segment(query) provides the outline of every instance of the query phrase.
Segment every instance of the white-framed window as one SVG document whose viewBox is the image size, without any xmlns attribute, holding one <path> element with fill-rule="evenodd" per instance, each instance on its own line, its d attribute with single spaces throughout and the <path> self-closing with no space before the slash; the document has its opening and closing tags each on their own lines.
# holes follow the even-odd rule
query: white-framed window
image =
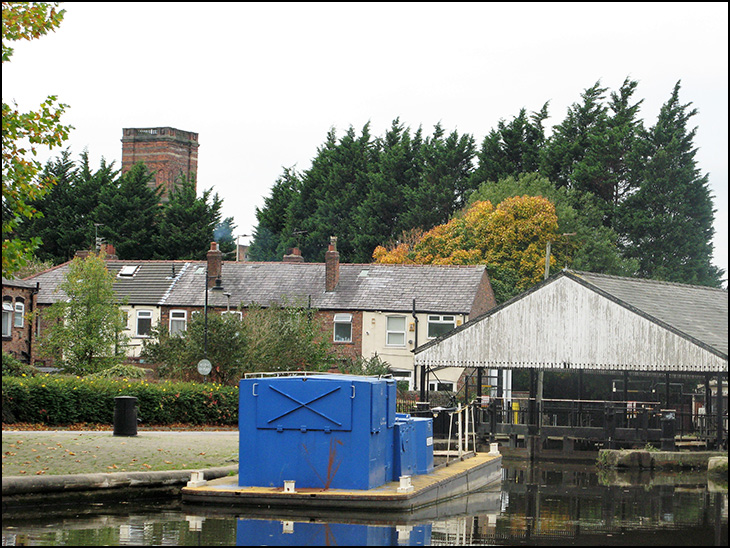
<svg viewBox="0 0 730 548">
<path fill-rule="evenodd" d="M 12 304 L 9 302 L 3 301 L 2 308 L 2 337 L 11 337 L 12 334 L 11 329 L 13 313 L 14 312 Z"/>
<path fill-rule="evenodd" d="M 24 302 L 18 301 L 16 299 L 15 306 L 14 323 L 14 327 L 19 328 L 25 327 L 24 326 L 25 305 Z"/>
<path fill-rule="evenodd" d="M 407 383 L 407 390 L 413 390 L 413 372 L 411 371 L 399 370 L 395 370 L 391 369 L 391 372 L 395 380 L 400 383 L 400 382 Z"/>
<path fill-rule="evenodd" d="M 221 315 L 231 315 L 235 316 L 240 320 L 242 320 L 242 311 L 223 311 L 222 310 Z"/>
<path fill-rule="evenodd" d="M 152 315 L 153 315 L 151 310 L 137 310 L 136 317 L 136 336 L 141 337 L 147 337 L 151 335 L 152 323 Z"/>
<path fill-rule="evenodd" d="M 334 331 L 333 338 L 334 342 L 352 342 L 352 314 L 342 313 L 334 314 Z"/>
<path fill-rule="evenodd" d="M 406 316 L 388 316 L 386 320 L 386 346 L 396 346 L 405 347 L 406 339 Z"/>
<path fill-rule="evenodd" d="M 446 381 L 429 381 L 429 391 L 453 391 L 454 387 L 454 383 Z"/>
<path fill-rule="evenodd" d="M 428 330 L 427 335 L 429 339 L 436 338 L 452 330 L 456 327 L 456 320 L 454 315 L 428 315 Z"/>
<path fill-rule="evenodd" d="M 181 335 L 186 332 L 187 324 L 187 311 L 183 310 L 171 310 L 170 313 L 169 327 L 169 331 L 171 335 Z"/>
</svg>

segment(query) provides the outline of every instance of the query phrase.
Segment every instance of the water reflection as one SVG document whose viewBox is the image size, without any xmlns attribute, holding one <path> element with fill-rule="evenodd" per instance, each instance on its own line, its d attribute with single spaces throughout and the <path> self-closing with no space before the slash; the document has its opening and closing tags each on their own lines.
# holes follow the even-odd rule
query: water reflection
<svg viewBox="0 0 730 548">
<path fill-rule="evenodd" d="M 414 513 L 392 515 L 356 514 L 336 512 L 309 513 L 293 510 L 248 509 L 185 505 L 177 499 L 123 503 L 67 503 L 64 510 L 51 512 L 46 508 L 9 509 L 3 504 L 3 546 L 19 545 L 94 546 L 102 545 L 303 546 L 352 545 L 386 546 L 538 545 L 683 545 L 728 546 L 727 486 L 720 490 L 708 484 L 705 472 L 670 474 L 648 473 L 600 474 L 590 465 L 505 463 L 502 485 Z"/>
</svg>

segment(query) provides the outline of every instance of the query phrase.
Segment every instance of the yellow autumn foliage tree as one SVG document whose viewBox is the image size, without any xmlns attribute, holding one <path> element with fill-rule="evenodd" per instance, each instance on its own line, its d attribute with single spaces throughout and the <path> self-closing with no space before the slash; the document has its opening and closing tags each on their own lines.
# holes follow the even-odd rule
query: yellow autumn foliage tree
<svg viewBox="0 0 730 548">
<path fill-rule="evenodd" d="M 488 201 L 478 201 L 445 224 L 436 226 L 416 240 L 399 242 L 389 247 L 378 246 L 374 251 L 373 258 L 376 263 L 395 264 L 419 264 L 464 265 L 482 264 L 513 272 L 517 278 L 516 289 L 522 291 L 541 281 L 544 275 L 546 245 L 548 240 L 556 240 L 558 221 L 554 205 L 546 198 L 524 195 L 505 199 L 496 208 Z"/>
</svg>

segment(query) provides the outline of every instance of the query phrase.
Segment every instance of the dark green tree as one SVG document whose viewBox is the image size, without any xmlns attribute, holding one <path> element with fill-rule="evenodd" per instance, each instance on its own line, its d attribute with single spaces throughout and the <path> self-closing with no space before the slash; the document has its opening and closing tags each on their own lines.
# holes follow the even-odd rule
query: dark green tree
<svg viewBox="0 0 730 548">
<path fill-rule="evenodd" d="M 102 190 L 97 215 L 97 222 L 101 223 L 99 234 L 115 247 L 119 259 L 137 259 L 142 260 L 154 258 L 159 240 L 160 202 L 161 191 L 153 189 L 149 184 L 154 181 L 154 176 L 148 170 L 144 163 L 138 163 L 120 177 L 116 185 L 107 186 Z"/>
<path fill-rule="evenodd" d="M 607 108 L 604 104 L 606 88 L 600 86 L 600 81 L 581 93 L 582 103 L 575 103 L 569 108 L 565 119 L 554 128 L 552 136 L 548 140 L 541 156 L 541 173 L 560 187 L 574 188 L 580 191 L 594 192 L 585 179 L 575 180 L 574 171 L 576 165 L 583 161 L 588 150 L 595 141 L 592 136 L 604 133 L 608 122 Z"/>
<path fill-rule="evenodd" d="M 19 229 L 22 233 L 40 237 L 43 242 L 36 252 L 36 256 L 43 261 L 50 261 L 56 265 L 73 257 L 76 251 L 94 248 L 96 214 L 102 190 L 107 187 L 113 187 L 117 184 L 118 170 L 114 169 L 114 163 L 108 164 L 102 159 L 99 169 L 94 171 L 90 168 L 87 150 L 82 151 L 80 165 L 70 159 L 70 152 L 66 149 L 55 159 L 48 162 L 44 169 L 44 176 L 54 178 L 57 182 L 49 193 L 33 204 L 42 215 L 28 220 L 20 225 Z"/>
<path fill-rule="evenodd" d="M 201 196 L 197 195 L 195 182 L 192 178 L 182 177 L 169 195 L 168 201 L 161 209 L 159 228 L 159 239 L 156 243 L 155 254 L 156 258 L 179 260 L 187 259 L 202 260 L 210 248 L 210 242 L 215 240 L 215 230 L 221 221 L 221 212 L 222 202 L 217 194 L 212 194 L 212 189 L 204 190 Z"/>
<path fill-rule="evenodd" d="M 511 122 L 505 123 L 502 119 L 498 124 L 497 129 L 493 129 L 485 138 L 477 155 L 478 165 L 473 175 L 475 189 L 479 184 L 489 181 L 495 182 L 509 176 L 516 176 L 522 173 L 529 173 L 538 171 L 540 167 L 540 155 L 545 142 L 545 134 L 543 123 L 548 117 L 548 103 L 545 103 L 540 111 L 534 113 L 528 118 L 526 110 L 522 109 L 519 114 Z"/>
<path fill-rule="evenodd" d="M 711 264 L 714 210 L 708 184 L 709 174 L 701 174 L 695 159 L 696 151 L 694 140 L 697 128 L 688 128 L 689 121 L 697 112 L 690 104 L 681 104 L 679 100 L 680 82 L 675 85 L 669 100 L 662 106 L 656 124 L 646 132 L 641 142 L 640 173 L 641 183 L 637 191 L 622 201 L 619 213 L 619 227 L 625 256 L 635 258 L 639 263 L 639 276 L 677 282 L 719 287 L 724 272 Z"/>
<path fill-rule="evenodd" d="M 407 228 L 404 223 L 403 216 L 408 207 L 406 196 L 409 190 L 417 188 L 422 167 L 419 161 L 420 145 L 420 129 L 413 140 L 408 130 L 396 118 L 383 138 L 376 139 L 377 157 L 369 174 L 367 192 L 356 206 L 353 219 L 360 230 L 354 236 L 355 254 L 353 258 L 355 262 L 371 262 L 373 249 L 382 243 L 391 240 Z"/>
<path fill-rule="evenodd" d="M 581 160 L 575 163 L 572 174 L 575 188 L 588 192 L 600 199 L 604 214 L 603 224 L 610 227 L 613 223 L 614 212 L 623 199 L 638 187 L 637 152 L 642 124 L 638 116 L 642 100 L 632 104 L 632 97 L 639 82 L 626 78 L 618 92 L 611 92 L 605 120 L 598 124 L 587 135 L 587 148 Z"/>
<path fill-rule="evenodd" d="M 283 255 L 279 253 L 279 246 L 282 236 L 286 230 L 289 209 L 291 205 L 299 196 L 301 181 L 300 176 L 293 167 L 284 169 L 284 173 L 277 179 L 272 188 L 269 196 L 264 198 L 264 207 L 256 209 L 257 225 L 249 251 L 249 259 L 256 261 L 274 261 L 281 260 Z"/>
<path fill-rule="evenodd" d="M 338 236 L 338 250 L 343 261 L 350 262 L 357 256 L 354 241 L 360 230 L 353 218 L 356 208 L 367 193 L 369 172 L 372 166 L 374 151 L 368 123 L 358 137 L 352 126 L 338 142 L 332 129 L 328 134 L 327 141 L 320 149 L 310 168 L 303 174 L 300 190 L 287 211 L 287 221 L 279 243 L 279 254 L 283 255 L 290 247 L 299 246 L 305 258 L 310 261 L 323 261 L 330 236 Z"/>
<path fill-rule="evenodd" d="M 445 131 L 438 123 L 434 129 L 433 136 L 425 139 L 420 156 L 423 164 L 418 186 L 407 190 L 405 197 L 409 207 L 404 214 L 404 224 L 412 228 L 421 228 L 425 230 L 446 222 L 458 210 L 464 207 L 469 194 L 473 189 L 471 177 L 474 167 L 473 162 L 476 152 L 474 137 L 468 134 L 460 135 L 455 131 L 444 137 Z"/>
</svg>

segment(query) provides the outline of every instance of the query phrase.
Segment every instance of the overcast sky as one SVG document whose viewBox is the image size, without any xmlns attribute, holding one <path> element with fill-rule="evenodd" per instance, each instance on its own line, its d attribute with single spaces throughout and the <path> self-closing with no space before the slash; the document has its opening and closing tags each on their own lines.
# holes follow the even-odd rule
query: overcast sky
<svg viewBox="0 0 730 548">
<path fill-rule="evenodd" d="M 34 108 L 51 93 L 70 106 L 64 122 L 74 125 L 68 145 L 75 160 L 86 147 L 94 169 L 102 157 L 120 167 L 122 128 L 169 126 L 199 134 L 198 191 L 212 187 L 224 201 L 223 216 L 235 218 L 236 235 L 253 234 L 256 211 L 285 167 L 307 170 L 331 127 L 341 136 L 352 125 L 358 133 L 369 120 L 372 135 L 381 137 L 396 117 L 414 132 L 420 126 L 428 136 L 439 121 L 445 130 L 473 134 L 478 144 L 501 119 L 510 120 L 524 107 L 531 113 L 550 100 L 548 129 L 564 120 L 568 107 L 598 80 L 613 92 L 629 77 L 640 82 L 634 98 L 644 100 L 640 116 L 651 127 L 677 81 L 681 80 L 680 100 L 699 110 L 690 123 L 697 128 L 698 168 L 709 175 L 716 210 L 715 265 L 728 270 L 728 3 L 402 3 L 63 3 L 66 18 L 54 34 L 29 42 L 15 44 L 15 55 L 2 68 L 3 101 L 16 100 L 23 110 Z"/>
</svg>

